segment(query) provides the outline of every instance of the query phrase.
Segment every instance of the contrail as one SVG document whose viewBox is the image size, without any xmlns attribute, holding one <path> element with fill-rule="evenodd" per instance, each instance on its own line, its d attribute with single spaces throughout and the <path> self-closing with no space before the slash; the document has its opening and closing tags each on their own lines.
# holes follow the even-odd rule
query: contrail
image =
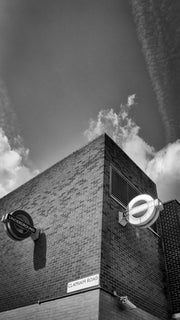
<svg viewBox="0 0 180 320">
<path fill-rule="evenodd" d="M 138 37 L 140 42 L 153 88 L 157 99 L 159 111 L 161 115 L 165 130 L 167 143 L 175 140 L 175 126 L 173 117 L 172 117 L 170 109 L 173 105 L 173 88 L 171 70 L 171 62 L 170 55 L 172 58 L 173 47 L 170 42 L 171 41 L 168 33 L 169 29 L 169 25 L 168 23 L 172 16 L 172 12 L 171 0 L 162 0 L 161 3 L 156 0 L 130 0 Z"/>
</svg>

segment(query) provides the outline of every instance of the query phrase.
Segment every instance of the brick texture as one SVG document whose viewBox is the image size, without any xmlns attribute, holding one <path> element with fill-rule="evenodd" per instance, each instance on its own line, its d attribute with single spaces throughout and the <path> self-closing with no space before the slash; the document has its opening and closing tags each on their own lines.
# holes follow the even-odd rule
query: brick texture
<svg viewBox="0 0 180 320">
<path fill-rule="evenodd" d="M 167 202 L 164 206 L 164 209 L 161 213 L 161 234 L 163 242 L 164 257 L 166 276 L 167 289 L 167 293 L 169 298 L 169 303 L 171 310 L 172 314 L 176 313 L 180 313 L 180 271 L 179 273 L 180 267 L 180 204 L 175 200 Z"/>
<path fill-rule="evenodd" d="M 71 296 L 53 301 L 43 303 L 39 305 L 37 304 L 24 307 L 0 313 L 0 320 L 68 320 L 98 320 L 99 306 L 99 290 L 94 290 L 89 292 L 83 293 L 77 295 Z"/>
<path fill-rule="evenodd" d="M 32 216 L 35 226 L 43 229 L 43 233 L 40 239 L 34 244 L 30 237 L 20 242 L 11 240 L 4 231 L 2 223 L 0 223 L 0 242 L 1 248 L 0 271 L 0 310 L 3 311 L 36 303 L 40 300 L 61 296 L 66 294 L 67 290 L 67 283 L 91 275 L 99 273 L 100 267 L 101 219 L 103 192 L 104 150 L 104 136 L 101 137 L 68 157 L 0 200 L 1 215 L 11 211 L 20 208 L 26 211 Z"/>
<path fill-rule="evenodd" d="M 99 319 L 100 320 L 156 320 L 160 319 L 156 317 L 151 314 L 148 313 L 143 310 L 138 308 L 130 310 L 123 310 L 120 305 L 117 298 L 102 290 L 101 289 L 100 296 Z"/>
<path fill-rule="evenodd" d="M 112 294 L 115 289 L 119 295 L 127 295 L 138 308 L 133 315 L 120 312 L 120 319 L 167 319 L 167 304 L 164 292 L 163 277 L 160 262 L 162 257 L 158 238 L 148 230 L 140 230 L 130 225 L 123 227 L 118 224 L 118 211 L 123 209 L 110 195 L 110 164 L 122 172 L 142 193 L 150 193 L 153 197 L 157 195 L 155 185 L 107 135 L 103 135 L 63 160 L 0 200 L 0 215 L 19 209 L 25 210 L 32 216 L 35 226 L 43 229 L 40 239 L 34 243 L 30 237 L 20 242 L 9 239 L 0 223 L 0 244 L 1 248 L 0 271 L 0 319 L 6 320 L 63 319 L 98 319 L 98 304 L 100 308 L 99 319 L 107 319 L 105 310 L 109 308 L 109 319 L 116 319 L 120 311 L 115 305 L 116 298 Z M 100 274 L 101 301 L 99 305 L 99 289 L 72 295 L 67 295 L 67 283 L 94 274 Z M 38 305 L 37 302 L 47 301 L 52 300 Z"/>
<path fill-rule="evenodd" d="M 139 229 L 129 224 L 124 227 L 118 224 L 118 212 L 123 209 L 110 195 L 110 165 L 115 166 L 130 181 L 138 188 L 141 193 L 147 193 L 156 197 L 156 186 L 132 161 L 107 135 L 106 135 L 104 187 L 103 214 L 102 223 L 102 240 L 101 263 L 101 286 L 112 294 L 115 289 L 119 295 L 129 296 L 130 300 L 140 308 L 148 312 L 161 319 L 167 319 L 167 302 L 164 293 L 163 275 L 160 267 L 159 256 L 161 253 L 159 250 L 159 238 L 146 229 Z"/>
</svg>

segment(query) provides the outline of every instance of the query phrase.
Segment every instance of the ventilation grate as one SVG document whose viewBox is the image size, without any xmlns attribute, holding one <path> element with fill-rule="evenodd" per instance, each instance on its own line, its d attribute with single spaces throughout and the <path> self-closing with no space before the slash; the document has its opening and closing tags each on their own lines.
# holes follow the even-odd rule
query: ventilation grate
<svg viewBox="0 0 180 320">
<path fill-rule="evenodd" d="M 111 167 L 110 192 L 111 196 L 122 205 L 125 207 L 127 207 L 128 203 L 136 196 L 140 193 L 124 176 L 120 174 L 120 172 L 115 169 L 116 168 Z"/>
<path fill-rule="evenodd" d="M 137 190 L 132 184 L 132 183 L 127 180 L 118 170 L 111 166 L 110 169 L 110 193 L 111 197 L 115 200 L 121 205 L 125 208 L 126 208 L 129 202 L 135 197 L 140 194 L 140 191 Z M 157 235 L 157 225 L 155 222 L 149 229 Z"/>
</svg>

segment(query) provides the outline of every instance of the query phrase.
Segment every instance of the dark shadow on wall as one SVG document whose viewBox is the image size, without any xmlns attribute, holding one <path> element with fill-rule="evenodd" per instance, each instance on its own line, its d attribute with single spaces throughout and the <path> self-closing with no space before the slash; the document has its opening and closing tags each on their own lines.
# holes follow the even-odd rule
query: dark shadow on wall
<svg viewBox="0 0 180 320">
<path fill-rule="evenodd" d="M 40 233 L 40 235 L 39 239 L 34 242 L 34 248 L 33 261 L 34 269 L 37 270 L 44 268 L 46 265 L 46 259 L 47 245 L 47 241 L 45 233 Z"/>
</svg>

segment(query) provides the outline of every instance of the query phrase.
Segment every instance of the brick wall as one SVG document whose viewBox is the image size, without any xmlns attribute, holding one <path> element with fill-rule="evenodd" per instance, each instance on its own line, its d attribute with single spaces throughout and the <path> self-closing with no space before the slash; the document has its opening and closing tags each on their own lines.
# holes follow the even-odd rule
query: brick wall
<svg viewBox="0 0 180 320">
<path fill-rule="evenodd" d="M 179 269 L 180 271 L 180 204 L 175 200 L 167 202 L 164 206 L 164 210 L 161 213 L 161 234 L 163 242 L 164 258 L 166 274 L 167 289 L 167 293 L 169 298 L 169 303 L 171 310 L 172 314 L 176 313 L 180 313 L 180 274 Z"/>
<path fill-rule="evenodd" d="M 1 216 L 6 213 L 20 208 L 26 211 L 32 216 L 35 226 L 44 229 L 41 238 L 35 243 L 29 238 L 20 242 L 11 240 L 6 234 L 0 222 L 0 250 L 1 254 L 0 265 L 0 310 L 3 311 L 36 303 L 40 300 L 58 297 L 66 294 L 67 290 L 67 283 L 91 275 L 99 273 L 100 267 L 101 219 L 102 210 L 104 159 L 104 136 L 102 136 L 91 143 L 68 157 L 52 167 L 0 200 L 0 212 Z"/>
<path fill-rule="evenodd" d="M 156 320 L 160 319 L 156 317 L 151 314 L 146 312 L 143 310 L 138 308 L 130 310 L 124 310 L 121 308 L 117 298 L 108 293 L 101 290 L 100 295 L 99 316 L 99 320 Z"/>
<path fill-rule="evenodd" d="M 102 243 L 101 266 L 101 287 L 112 293 L 115 289 L 119 295 L 129 296 L 130 300 L 140 308 L 153 315 L 162 319 L 167 319 L 167 302 L 164 293 L 163 275 L 160 266 L 159 238 L 146 229 L 139 229 L 129 224 L 125 228 L 118 223 L 118 211 L 123 209 L 110 195 L 110 165 L 112 164 L 120 171 L 138 188 L 141 193 L 147 193 L 156 197 L 156 186 L 128 157 L 113 141 L 106 136 L 105 141 L 105 164 L 104 187 L 103 213 L 102 228 Z"/>
<path fill-rule="evenodd" d="M 0 313 L 0 320 L 68 320 L 98 320 L 99 306 L 99 289 L 75 295 L 53 301 L 43 303 L 39 305 L 37 304 L 32 305 Z"/>
<path fill-rule="evenodd" d="M 12 316 L 21 314 L 22 319 L 31 319 L 28 315 L 32 313 L 32 319 L 39 319 L 43 318 L 43 305 L 49 307 L 48 312 L 53 314 L 54 307 L 58 311 L 64 300 L 65 306 L 70 306 L 70 300 L 74 307 L 75 313 L 74 320 L 79 312 L 83 315 L 84 309 L 80 305 L 80 301 L 77 297 L 82 297 L 85 292 L 66 297 L 67 293 L 67 283 L 77 279 L 100 273 L 100 287 L 111 294 L 105 297 L 111 300 L 111 307 L 117 299 L 111 295 L 115 289 L 119 295 L 127 295 L 138 308 L 136 312 L 138 318 L 143 320 L 148 313 L 147 319 L 167 319 L 167 304 L 164 292 L 163 276 L 160 264 L 162 257 L 158 238 L 148 230 L 141 230 L 129 225 L 123 227 L 118 224 L 118 211 L 123 209 L 110 195 L 110 168 L 111 164 L 123 173 L 141 193 L 148 193 L 156 197 L 156 186 L 128 157 L 108 136 L 104 135 L 55 165 L 21 187 L 0 200 L 0 215 L 20 208 L 26 210 L 32 217 L 36 227 L 40 227 L 44 230 L 39 240 L 34 244 L 31 238 L 20 242 L 9 239 L 0 223 L 0 244 L 1 248 L 0 273 L 0 316 L 8 315 L 10 320 L 17 318 Z M 72 319 L 71 310 L 65 308 L 63 312 L 57 311 L 57 318 L 68 319 Z M 90 311 L 93 306 L 93 301 L 91 308 L 87 307 L 87 319 L 97 319 L 97 312 L 90 316 Z M 100 318 L 103 319 L 103 304 L 106 311 L 106 305 L 100 302 Z M 58 298 L 62 298 L 37 305 L 38 301 Z M 116 312 L 110 307 L 111 315 Z M 120 317 L 126 319 L 125 312 Z M 25 309 L 25 318 L 22 317 Z M 34 310 L 33 314 L 30 304 Z"/>
</svg>

